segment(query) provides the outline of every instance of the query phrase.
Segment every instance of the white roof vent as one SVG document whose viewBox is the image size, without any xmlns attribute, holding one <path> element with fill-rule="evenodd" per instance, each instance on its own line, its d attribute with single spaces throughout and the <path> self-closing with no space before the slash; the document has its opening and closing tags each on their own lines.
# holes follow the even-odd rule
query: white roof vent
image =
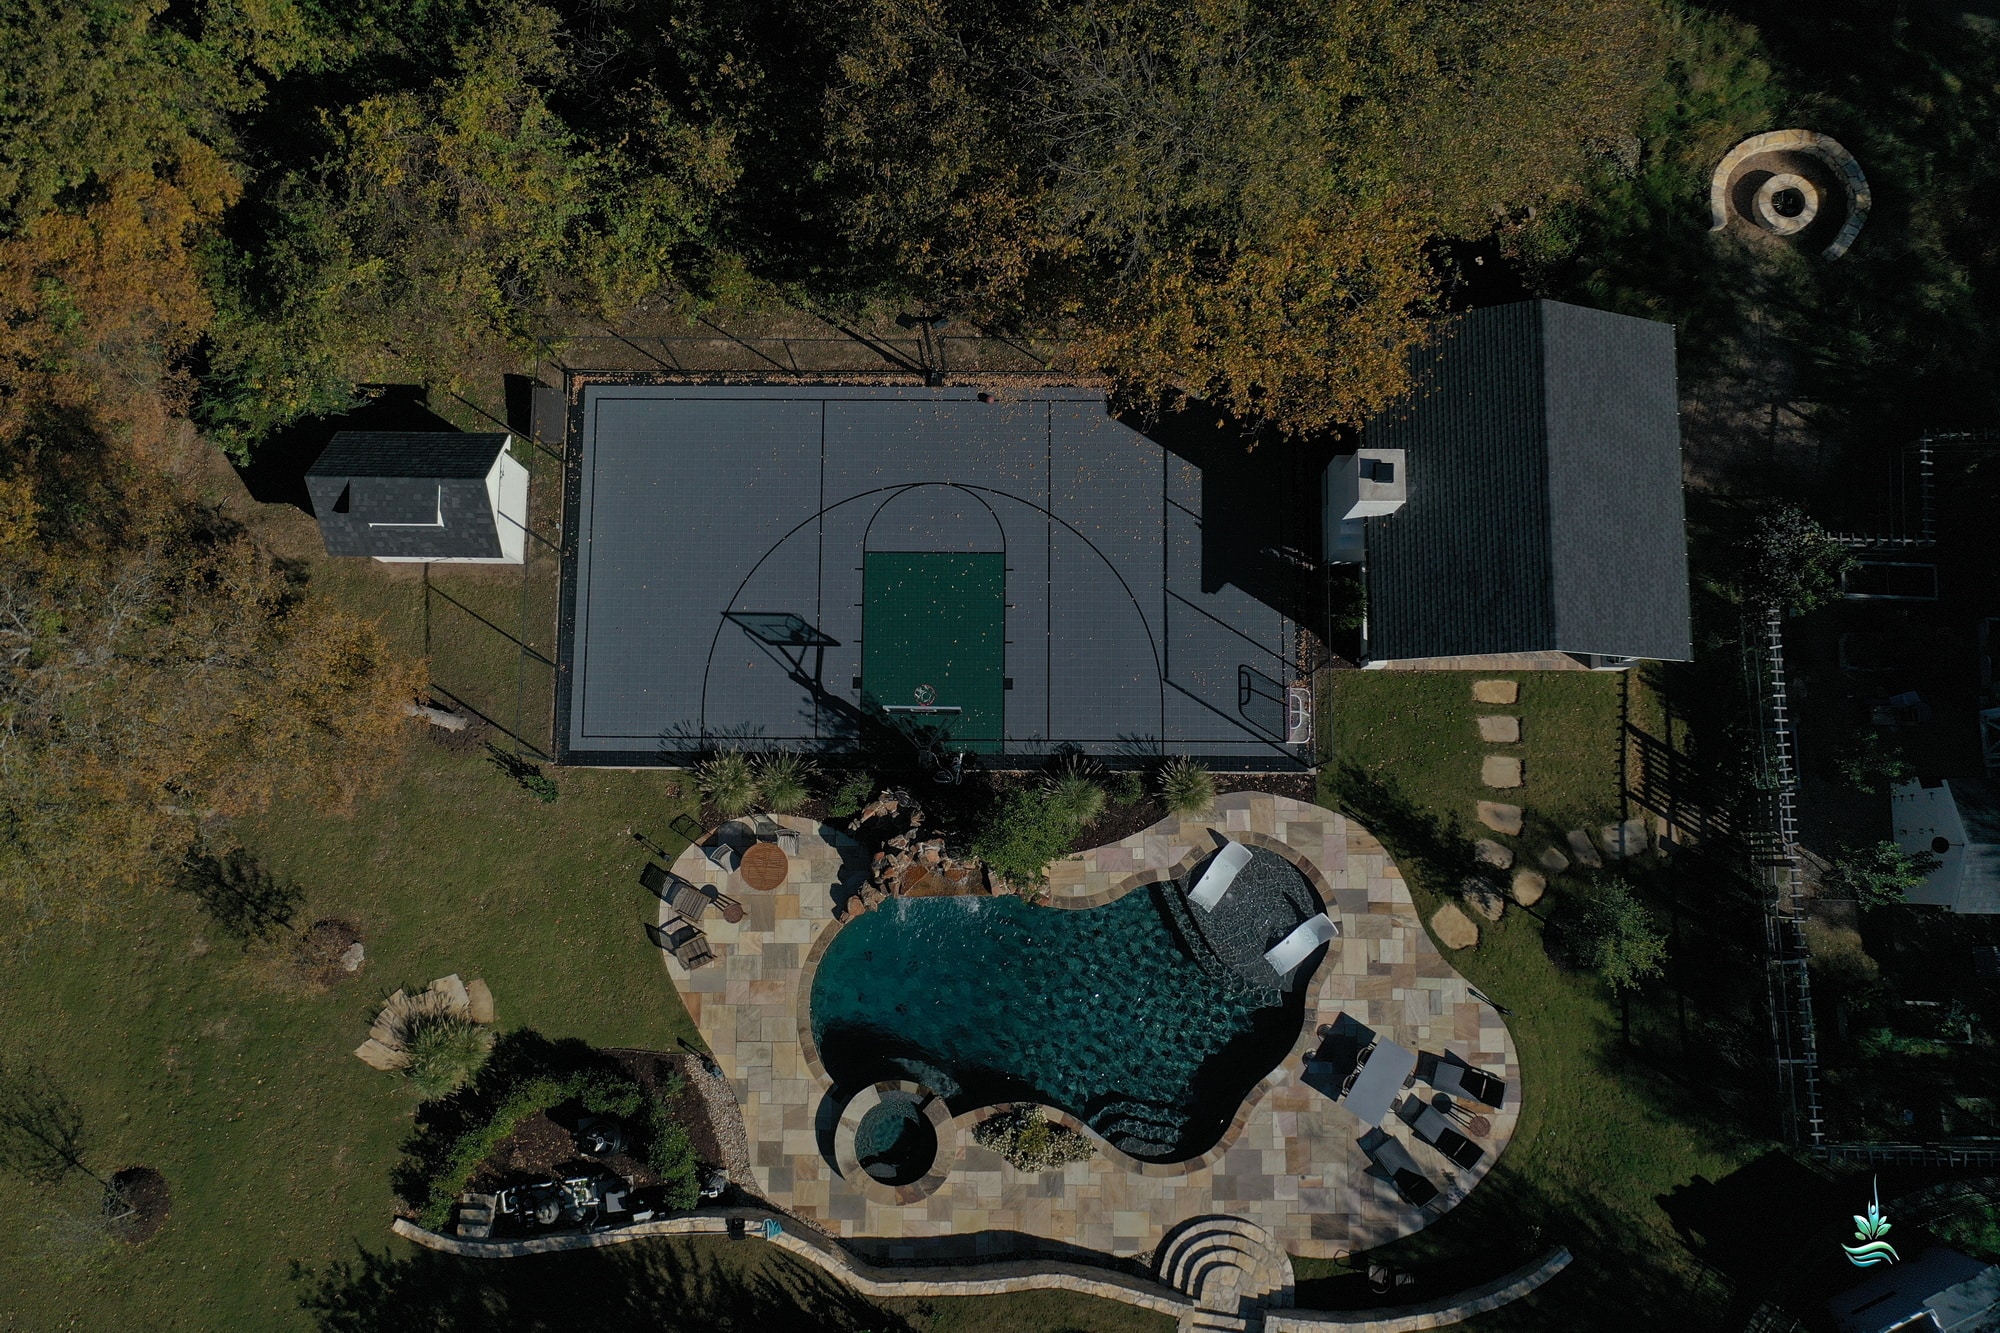
<svg viewBox="0 0 2000 1333">
<path fill-rule="evenodd" d="M 1388 515 L 1401 508 L 1408 498 L 1408 485 L 1404 450 L 1362 448 L 1352 455 L 1335 459 L 1328 469 L 1329 516 L 1343 521 Z"/>
</svg>

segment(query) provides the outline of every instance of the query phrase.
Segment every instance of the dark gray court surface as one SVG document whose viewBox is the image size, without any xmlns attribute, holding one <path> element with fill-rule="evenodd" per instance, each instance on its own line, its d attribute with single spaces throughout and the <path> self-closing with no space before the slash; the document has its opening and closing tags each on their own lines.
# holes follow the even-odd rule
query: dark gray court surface
<svg viewBox="0 0 2000 1333">
<path fill-rule="evenodd" d="M 1109 758 L 1188 752 L 1222 767 L 1299 768 L 1306 756 L 1285 742 L 1285 692 L 1294 633 L 1286 617 L 1224 581 L 1204 591 L 1201 470 L 1109 416 L 1102 394 L 1082 389 L 1037 390 L 989 405 L 970 388 L 582 383 L 571 432 L 557 722 L 563 762 L 614 765 L 677 763 L 718 742 L 823 749 L 848 745 L 863 702 L 912 707 L 923 699 L 877 698 L 862 677 L 867 552 L 991 552 L 1005 555 L 1004 754 L 1031 762 L 1066 744 Z"/>
</svg>

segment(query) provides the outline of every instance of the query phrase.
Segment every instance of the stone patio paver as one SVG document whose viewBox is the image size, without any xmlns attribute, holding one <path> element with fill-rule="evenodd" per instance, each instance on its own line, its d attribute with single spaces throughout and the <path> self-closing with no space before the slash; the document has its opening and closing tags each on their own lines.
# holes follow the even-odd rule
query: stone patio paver
<svg viewBox="0 0 2000 1333">
<path fill-rule="evenodd" d="M 742 885 L 691 847 L 675 863 L 676 874 L 756 901 L 741 923 L 704 923 L 718 960 L 691 974 L 663 953 L 664 965 L 742 1105 L 756 1191 L 774 1205 L 882 1259 L 963 1257 L 1015 1248 L 1007 1232 L 1131 1256 L 1154 1249 L 1168 1230 L 1193 1217 L 1226 1212 L 1261 1225 L 1292 1253 L 1329 1258 L 1384 1244 L 1429 1222 L 1372 1176 L 1356 1141 L 1368 1127 L 1300 1079 L 1304 1054 L 1318 1044 L 1316 1028 L 1344 1013 L 1404 1046 L 1457 1055 L 1508 1079 L 1508 1107 L 1494 1115 L 1488 1155 L 1471 1172 L 1458 1172 L 1392 1117 L 1388 1127 L 1454 1202 L 1490 1168 L 1513 1134 L 1522 1094 L 1518 1056 L 1504 1023 L 1475 999 L 1426 934 L 1399 872 L 1375 837 L 1335 812 L 1263 792 L 1221 796 L 1205 818 L 1165 820 L 1110 846 L 1067 858 L 1052 867 L 1043 910 L 1089 909 L 1184 868 L 1216 845 L 1215 832 L 1282 853 L 1308 873 L 1342 930 L 1310 984 L 1305 1019 L 1291 1055 L 1252 1091 L 1219 1146 L 1192 1164 L 1139 1164 L 1101 1145 L 1097 1157 L 1053 1173 L 1023 1175 L 971 1141 L 969 1130 L 987 1109 L 971 1110 L 952 1121 L 963 1150 L 934 1195 L 898 1205 L 863 1196 L 825 1158 L 817 1131 L 830 1091 L 809 1041 L 806 1009 L 813 965 L 831 938 L 837 879 L 858 886 L 866 870 L 859 847 L 839 832 L 790 816 L 782 821 L 802 833 L 789 881 L 770 893 L 737 894 Z"/>
<path fill-rule="evenodd" d="M 1511 744 L 1520 742 L 1521 736 L 1521 718 L 1513 715 L 1484 715 L 1477 718 L 1480 739 L 1486 743 Z"/>
<path fill-rule="evenodd" d="M 1495 788 L 1515 788 L 1521 786 L 1523 781 L 1522 764 L 1518 756 L 1488 755 L 1482 759 L 1481 778 L 1485 785 Z"/>
<path fill-rule="evenodd" d="M 1475 702 L 1486 704 L 1511 705 L 1518 701 L 1519 682 L 1512 680 L 1477 680 L 1472 683 L 1472 694 Z"/>
<path fill-rule="evenodd" d="M 1477 816 L 1481 824 L 1495 831 L 1510 835 L 1517 836 L 1523 831 L 1524 811 L 1520 805 L 1490 801 L 1479 801 L 1476 806 Z"/>
</svg>

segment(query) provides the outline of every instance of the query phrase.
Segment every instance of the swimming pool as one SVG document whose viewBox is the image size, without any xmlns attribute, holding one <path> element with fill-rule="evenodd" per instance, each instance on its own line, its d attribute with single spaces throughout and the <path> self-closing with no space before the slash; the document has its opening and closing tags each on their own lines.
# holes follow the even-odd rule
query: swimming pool
<svg viewBox="0 0 2000 1333">
<path fill-rule="evenodd" d="M 1201 959 L 1176 921 L 1185 910 L 1175 885 L 1138 889 L 1103 907 L 1078 911 L 1033 907 L 1014 897 L 901 898 L 844 925 L 819 962 L 809 997 L 811 1029 L 826 1072 L 847 1091 L 885 1080 L 913 1080 L 938 1092 L 955 1115 L 994 1102 L 1034 1101 L 1070 1112 L 1128 1154 L 1165 1163 L 1197 1156 L 1216 1144 L 1240 1102 L 1292 1048 L 1304 1020 L 1304 991 L 1316 967 L 1301 966 L 1287 991 L 1251 986 L 1225 967 Z M 1283 873 L 1306 879 L 1274 853 L 1258 852 Z"/>
</svg>

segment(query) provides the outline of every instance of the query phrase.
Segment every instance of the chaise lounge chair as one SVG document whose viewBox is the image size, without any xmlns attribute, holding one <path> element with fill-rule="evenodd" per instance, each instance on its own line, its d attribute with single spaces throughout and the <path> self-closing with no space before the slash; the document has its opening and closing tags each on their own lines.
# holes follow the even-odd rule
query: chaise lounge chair
<svg viewBox="0 0 2000 1333">
<path fill-rule="evenodd" d="M 1294 929 L 1280 942 L 1264 953 L 1265 960 L 1280 978 L 1285 978 L 1295 969 L 1316 949 L 1339 935 L 1338 925 L 1324 912 L 1309 918 Z"/>
<path fill-rule="evenodd" d="M 1453 1128 L 1444 1115 L 1412 1094 L 1405 1097 L 1396 1108 L 1396 1115 L 1409 1125 L 1415 1136 L 1436 1149 L 1450 1161 L 1462 1169 L 1471 1169 L 1483 1158 L 1484 1150 Z"/>
<path fill-rule="evenodd" d="M 1402 1144 L 1378 1126 L 1357 1140 L 1371 1164 L 1366 1172 L 1390 1183 L 1402 1198 L 1413 1207 L 1425 1209 L 1440 1198 L 1439 1188 L 1423 1174 Z"/>
<path fill-rule="evenodd" d="M 1464 1064 L 1450 1057 L 1423 1052 L 1419 1056 L 1416 1072 L 1417 1077 L 1437 1090 L 1499 1110 L 1503 1107 L 1506 1090 L 1505 1081 L 1481 1069 Z"/>
<path fill-rule="evenodd" d="M 707 909 L 712 906 L 721 910 L 726 920 L 734 923 L 743 917 L 743 909 L 737 901 L 713 887 L 695 885 L 650 862 L 640 875 L 641 883 L 676 913 L 690 923 L 698 923 Z"/>
<path fill-rule="evenodd" d="M 716 956 L 700 928 L 689 923 L 670 930 L 648 923 L 646 927 L 647 932 L 657 946 L 668 952 L 690 972 L 714 961 Z"/>
<path fill-rule="evenodd" d="M 1251 859 L 1251 852 L 1247 846 L 1230 841 L 1212 858 L 1188 894 L 1188 900 L 1205 911 L 1213 910 Z"/>
</svg>

